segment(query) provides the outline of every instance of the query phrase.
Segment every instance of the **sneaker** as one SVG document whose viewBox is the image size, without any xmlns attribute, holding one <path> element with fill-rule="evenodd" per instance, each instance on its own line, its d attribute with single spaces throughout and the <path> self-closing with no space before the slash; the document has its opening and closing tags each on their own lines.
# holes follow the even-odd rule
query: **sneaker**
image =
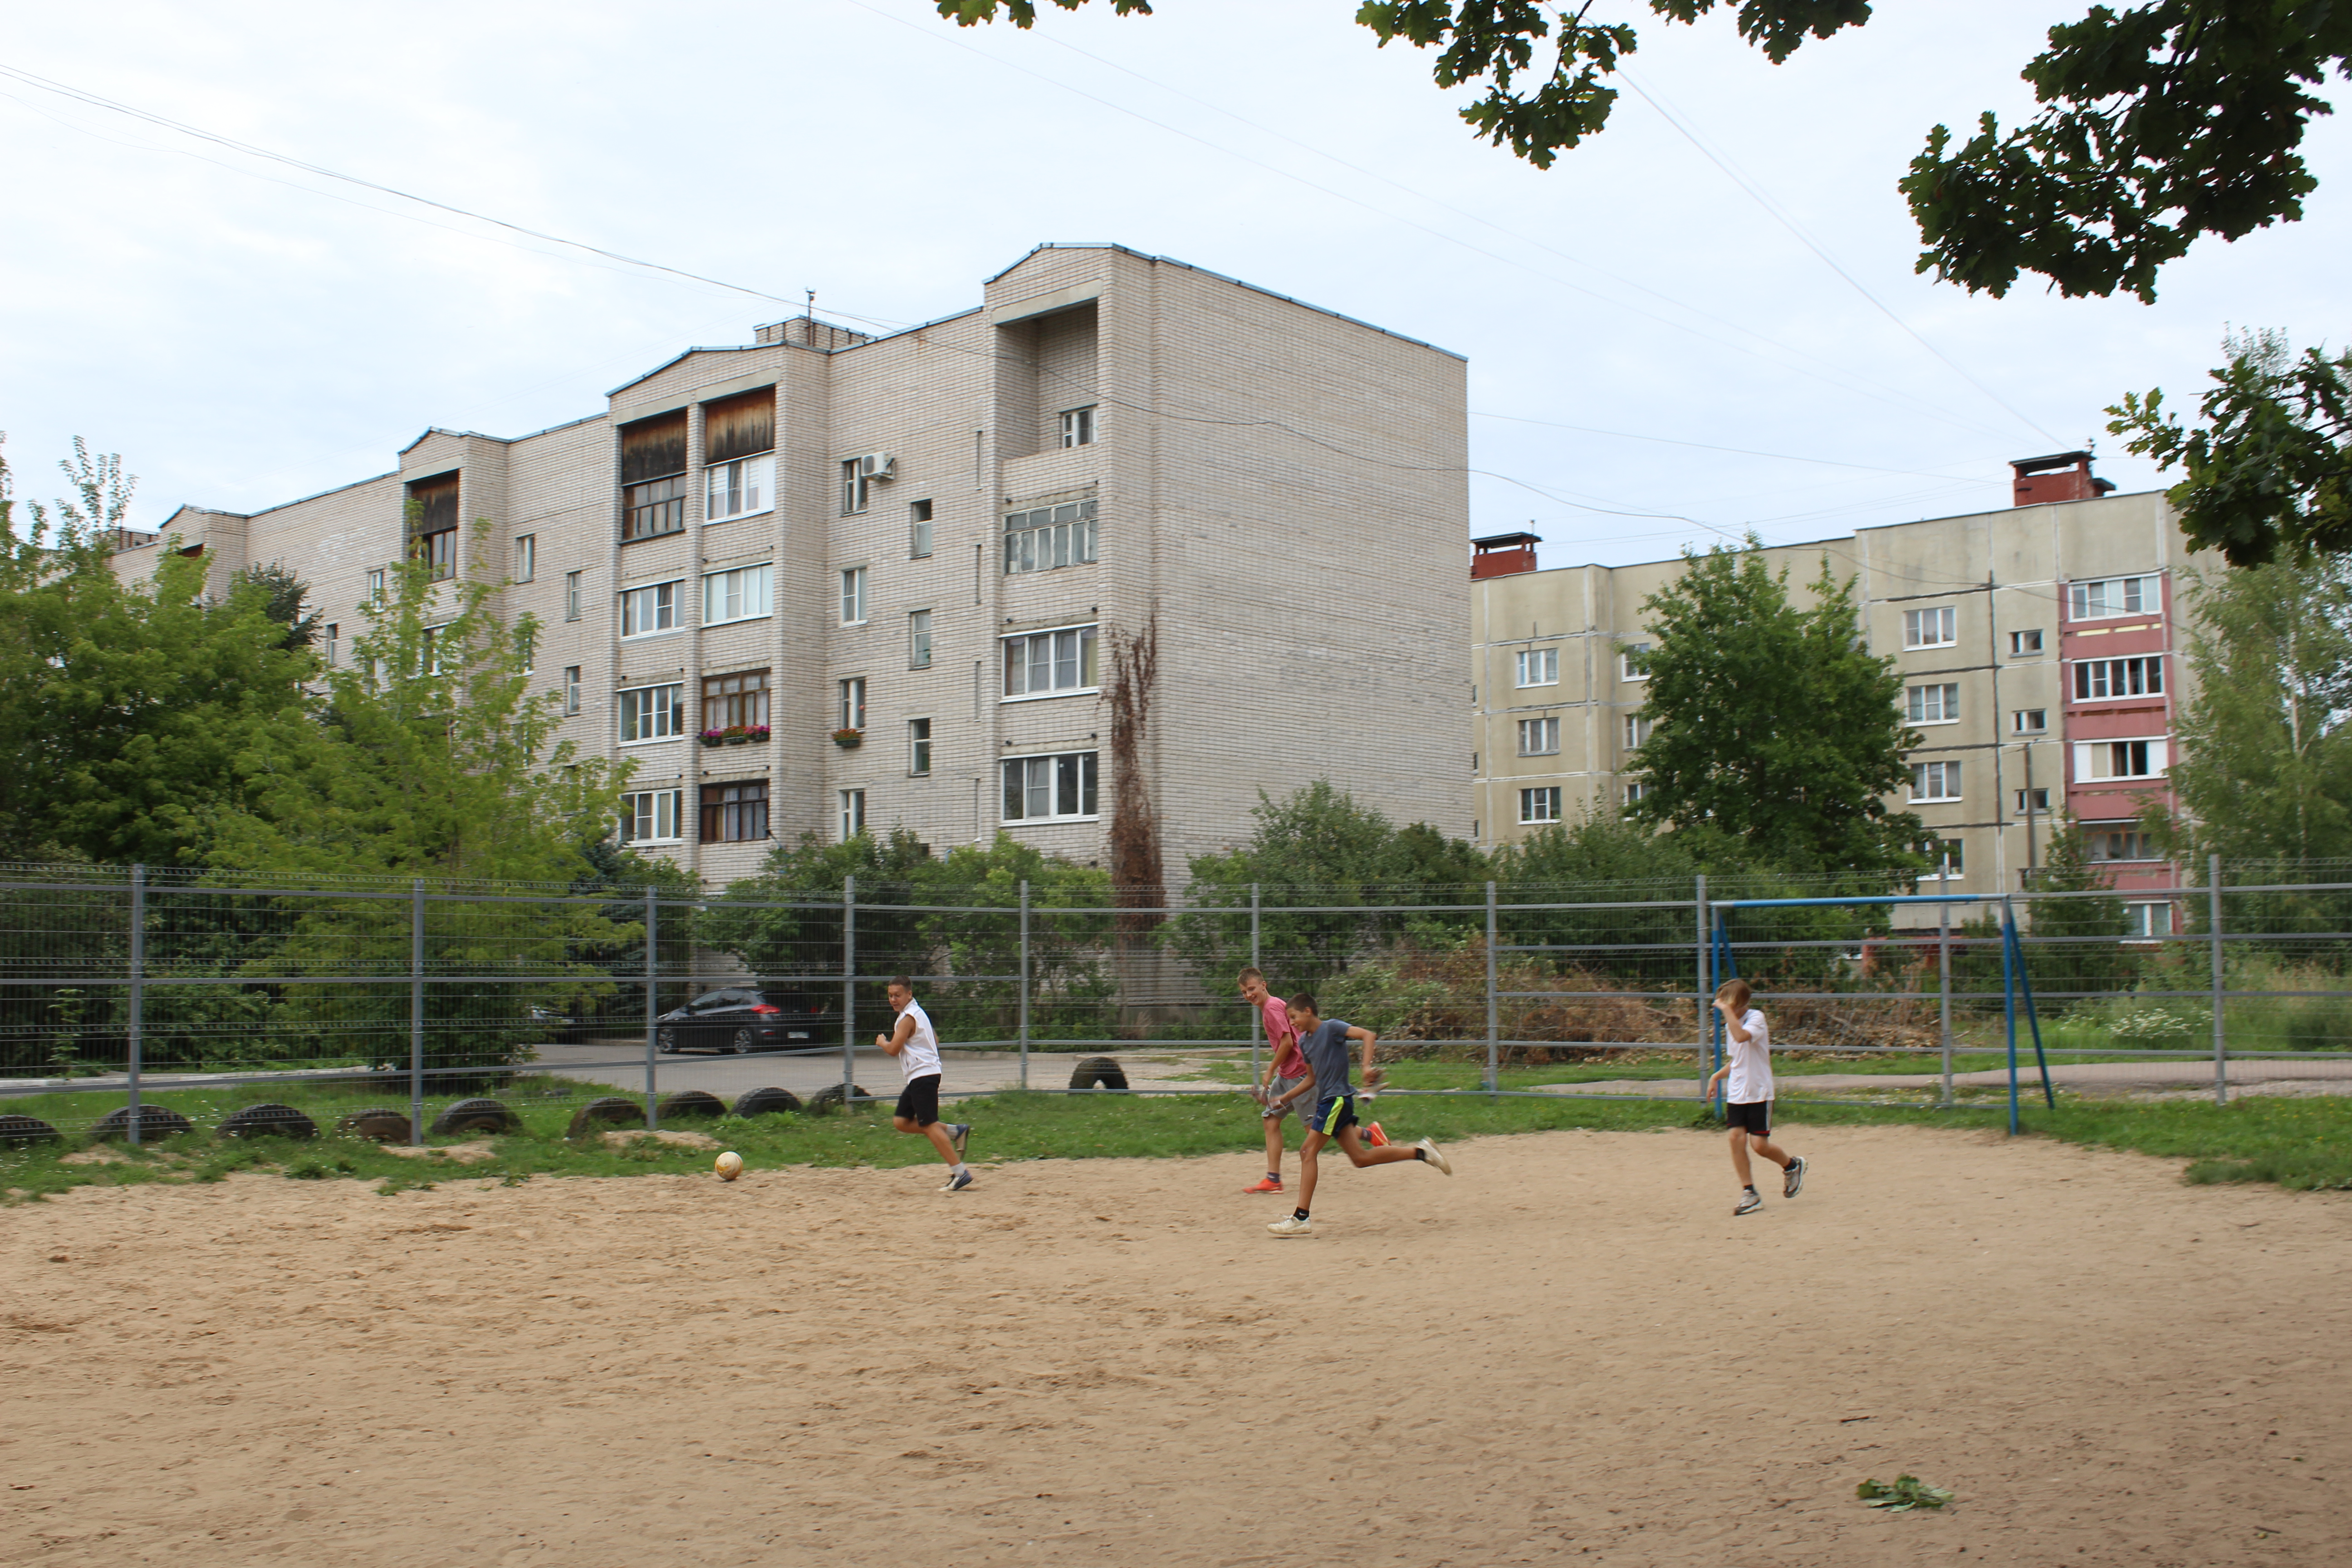
<svg viewBox="0 0 2352 1568">
<path fill-rule="evenodd" d="M 1424 1162 L 1449 1176 L 1454 1173 L 1450 1161 L 1431 1138 L 1423 1138 L 1413 1146 L 1420 1152 Z"/>
<path fill-rule="evenodd" d="M 1745 1190 L 1734 1211 L 1735 1217 L 1744 1215 L 1759 1210 L 1763 1206 L 1759 1194 L 1752 1187 Z"/>
<path fill-rule="evenodd" d="M 971 1124 L 952 1124 L 950 1128 L 950 1142 L 960 1163 L 965 1159 L 966 1144 L 971 1130 Z"/>
<path fill-rule="evenodd" d="M 1244 1194 L 1279 1194 L 1285 1191 L 1284 1184 L 1278 1179 L 1269 1178 L 1261 1178 L 1257 1184 L 1244 1189 Z"/>
<path fill-rule="evenodd" d="M 1386 1147 L 1391 1142 L 1378 1121 L 1365 1124 L 1365 1139 L 1370 1145 L 1375 1147 Z"/>
<path fill-rule="evenodd" d="M 1310 1236 L 1314 1233 L 1311 1219 L 1301 1219 L 1294 1215 L 1288 1215 L 1265 1226 L 1271 1235 L 1280 1237 Z"/>
<path fill-rule="evenodd" d="M 961 1192 L 971 1186 L 975 1179 L 968 1170 L 951 1174 L 950 1178 L 939 1190 L 947 1193 Z"/>
<path fill-rule="evenodd" d="M 1808 1168 L 1807 1162 L 1801 1157 L 1792 1156 L 1784 1173 L 1784 1198 L 1791 1199 L 1800 1194 Z"/>
</svg>

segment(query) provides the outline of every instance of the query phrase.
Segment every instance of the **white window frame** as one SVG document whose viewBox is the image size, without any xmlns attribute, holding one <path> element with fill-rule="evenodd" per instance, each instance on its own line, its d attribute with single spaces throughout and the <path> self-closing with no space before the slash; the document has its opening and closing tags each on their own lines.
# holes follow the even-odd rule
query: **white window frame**
<svg viewBox="0 0 2352 1568">
<path fill-rule="evenodd" d="M 1905 610 L 1904 615 L 1904 645 L 1906 650 L 1957 646 L 1957 606 L 1948 605 Z"/>
<path fill-rule="evenodd" d="M 2173 934 L 2171 907 L 2169 900 L 2134 900 L 2125 903 L 2126 934 L 2127 939 L 2157 941 Z"/>
<path fill-rule="evenodd" d="M 838 794 L 840 841 L 845 843 L 866 831 L 867 820 L 866 791 L 862 788 L 839 790 Z"/>
<path fill-rule="evenodd" d="M 1000 702 L 1006 703 L 1043 700 L 1098 692 L 1099 687 L 1098 623 L 1087 623 L 1004 635 L 999 637 Z M 1038 667 L 1034 646 L 1043 640 L 1049 648 L 1045 664 L 1053 684 L 1044 690 L 1031 689 L 1027 673 Z M 1076 637 L 1076 685 L 1065 686 L 1059 683 L 1063 662 L 1060 639 L 1066 637 Z M 1023 647 L 1023 690 L 1010 691 L 1013 676 L 1012 649 L 1016 643 Z"/>
<path fill-rule="evenodd" d="M 1956 802 L 1962 800 L 1962 762 L 1958 759 L 1938 759 L 1913 763 L 1909 799 L 1915 803 L 1935 803 Z M 1922 793 L 1931 779 L 1943 793 L 1930 794 Z"/>
<path fill-rule="evenodd" d="M 2164 695 L 2165 685 L 2164 659 L 2161 654 L 2106 658 L 2074 660 L 2070 700 L 2078 702 L 2125 700 L 2138 697 Z M 2139 689 L 2129 689 L 2137 679 Z"/>
<path fill-rule="evenodd" d="M 564 667 L 562 683 L 563 712 L 566 716 L 576 715 L 581 711 L 582 666 Z"/>
<path fill-rule="evenodd" d="M 1518 820 L 1521 825 L 1556 824 L 1562 820 L 1563 791 L 1561 785 L 1524 787 L 1518 791 L 1519 802 Z"/>
<path fill-rule="evenodd" d="M 670 789 L 625 793 L 621 799 L 621 814 L 618 834 L 620 843 L 626 845 L 683 842 L 683 789 Z"/>
<path fill-rule="evenodd" d="M 1633 662 L 1635 658 L 1651 650 L 1653 645 L 1645 642 L 1629 644 L 1620 654 L 1620 679 L 1628 682 L 1642 682 L 1650 679 L 1648 672 L 1635 668 Z"/>
<path fill-rule="evenodd" d="M 2010 636 L 2011 654 L 2012 658 L 2036 656 L 2043 652 L 2043 634 L 2041 627 L 2011 631 Z"/>
<path fill-rule="evenodd" d="M 523 534 L 515 537 L 515 580 L 518 584 L 533 582 L 535 578 L 535 534 Z"/>
<path fill-rule="evenodd" d="M 840 516 L 861 515 L 869 509 L 871 498 L 871 479 L 860 472 L 860 460 L 856 458 L 843 459 L 840 465 L 842 476 L 842 503 Z"/>
<path fill-rule="evenodd" d="M 2159 860 L 2163 858 L 2147 833 L 2128 819 L 2122 826 L 2105 822 L 2082 823 L 2088 859 L 2096 864 L 2128 864 Z M 2139 850 L 2137 854 L 2114 855 L 2104 852 L 2103 842 L 2112 838 L 2123 838 L 2128 841 L 2124 847 Z"/>
<path fill-rule="evenodd" d="M 769 617 L 772 609 L 772 563 L 761 563 L 703 574 L 703 626 L 709 626 Z"/>
<path fill-rule="evenodd" d="M 837 729 L 863 731 L 866 726 L 866 677 L 844 678 L 837 681 Z"/>
<path fill-rule="evenodd" d="M 932 610 L 927 608 L 908 612 L 908 667 L 912 669 L 927 669 L 932 667 L 934 651 L 931 626 Z"/>
<path fill-rule="evenodd" d="M 1928 683 L 1906 688 L 1906 722 L 1914 726 L 1935 726 L 1960 722 L 1958 683 Z"/>
<path fill-rule="evenodd" d="M 2012 710 L 2012 732 L 2021 735 L 2046 734 L 2048 729 L 2047 710 L 2033 709 Z"/>
<path fill-rule="evenodd" d="M 583 573 L 576 570 L 564 574 L 564 619 L 568 622 L 575 622 L 581 619 L 583 612 Z"/>
<path fill-rule="evenodd" d="M 327 623 L 324 627 L 322 642 L 322 652 L 325 665 L 330 668 L 337 667 L 340 662 L 340 647 L 339 623 Z"/>
<path fill-rule="evenodd" d="M 739 458 L 705 468 L 706 521 L 717 522 L 767 513 L 774 510 L 774 456 L 772 452 Z"/>
<path fill-rule="evenodd" d="M 2162 613 L 2161 574 L 2147 574 L 2069 583 L 2066 589 L 2070 623 Z M 2112 600 L 2117 607 L 2106 607 Z"/>
<path fill-rule="evenodd" d="M 367 572 L 367 587 L 366 603 L 373 605 L 382 605 L 386 599 L 387 568 L 375 568 Z"/>
<path fill-rule="evenodd" d="M 1517 687 L 1521 689 L 1559 684 L 1559 647 L 1521 650 L 1517 655 Z"/>
<path fill-rule="evenodd" d="M 1098 405 L 1088 405 L 1062 411 L 1059 416 L 1060 445 L 1065 449 L 1094 444 L 1098 438 Z"/>
<path fill-rule="evenodd" d="M 1085 751 L 1026 754 L 1004 758 L 1000 770 L 999 806 L 1000 821 L 1007 825 L 1099 820 L 1098 751 Z M 1007 811 L 1007 793 L 1017 788 L 1020 805 L 1018 812 Z M 1085 810 L 1090 787 L 1096 793 L 1096 811 Z M 1038 800 L 1042 790 L 1045 811 L 1030 810 Z M 1065 782 L 1076 799 L 1065 803 Z M 1013 784 L 1013 770 L 1022 769 L 1020 784 Z M 1075 805 L 1077 809 L 1063 810 L 1065 804 Z"/>
<path fill-rule="evenodd" d="M 683 682 L 667 682 L 615 690 L 614 721 L 618 745 L 629 746 L 667 742 L 677 740 L 687 732 Z M 669 692 L 669 701 L 663 703 L 658 693 Z M 629 732 L 634 725 L 641 731 L 633 737 Z"/>
<path fill-rule="evenodd" d="M 620 638 L 625 640 L 669 635 L 683 629 L 679 602 L 683 578 L 625 588 L 620 595 Z"/>
<path fill-rule="evenodd" d="M 932 771 L 932 749 L 931 719 L 925 717 L 908 720 L 908 774 L 913 777 L 929 777 Z"/>
<path fill-rule="evenodd" d="M 843 568 L 840 574 L 840 600 L 841 624 L 845 626 L 865 624 L 868 617 L 868 567 Z"/>
<path fill-rule="evenodd" d="M 1637 750 L 1647 742 L 1654 731 L 1654 721 L 1644 713 L 1637 710 L 1623 716 L 1624 749 L 1628 752 Z"/>
<path fill-rule="evenodd" d="M 1959 838 L 1939 837 L 1921 846 L 1922 852 L 1927 855 L 1931 862 L 1930 869 L 1922 875 L 1925 879 L 1941 881 L 1964 879 L 1966 875 L 1965 854 L 1965 841 Z M 1945 870 L 1947 853 L 1950 870 Z"/>
<path fill-rule="evenodd" d="M 2082 783 L 2153 779 L 2165 777 L 2168 765 L 2168 743 L 2166 736 L 2126 737 L 2074 742 L 2075 782 Z M 2146 772 L 2114 772 L 2118 760 L 2129 768 L 2145 763 Z M 2144 747 L 2145 752 L 2134 756 L 2125 748 Z"/>
<path fill-rule="evenodd" d="M 1517 722 L 1518 741 L 1518 756 L 1557 755 L 1559 752 L 1560 721 L 1556 717 L 1520 719 Z"/>
<path fill-rule="evenodd" d="M 1020 575 L 1096 563 L 1098 559 L 1099 533 L 1098 508 L 1096 500 L 1088 499 L 1006 511 L 1002 514 L 1003 575 Z"/>
<path fill-rule="evenodd" d="M 909 555 L 913 560 L 931 557 L 934 550 L 934 503 L 929 499 L 909 502 Z"/>
<path fill-rule="evenodd" d="M 1643 798 L 1649 792 L 1649 785 L 1645 783 L 1638 781 L 1628 781 L 1624 786 L 1623 799 L 1626 805 L 1630 806 Z"/>
<path fill-rule="evenodd" d="M 2045 786 L 2037 786 L 2032 789 L 2019 788 L 2015 790 L 2015 812 L 2019 816 L 2045 816 L 2051 814 L 2050 789 Z"/>
</svg>

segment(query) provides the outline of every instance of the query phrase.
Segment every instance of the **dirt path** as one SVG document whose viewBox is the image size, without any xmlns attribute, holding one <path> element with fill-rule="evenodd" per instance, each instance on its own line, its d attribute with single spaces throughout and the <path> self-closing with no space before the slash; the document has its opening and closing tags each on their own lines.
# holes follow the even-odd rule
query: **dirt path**
<svg viewBox="0 0 2352 1568">
<path fill-rule="evenodd" d="M 1043 1162 L 995 1169 L 951 1201 L 929 1170 L 756 1172 L 733 1187 L 702 1178 L 455 1184 L 384 1198 L 365 1186 L 247 1175 L 211 1187 L 90 1189 L 0 1213 L 1 1562 L 88 1565 L 746 1563 L 1494 1564 L 2296 1563 L 2352 1560 L 2352 1525 L 2336 1501 L 2350 1468 L 2352 1205 L 2336 1196 L 2180 1185 L 2170 1163 L 1945 1130 L 1795 1127 L 1788 1139 L 1816 1163 L 1805 1195 L 1735 1222 L 1720 1141 L 1696 1133 L 1555 1133 L 1465 1143 L 1453 1181 L 1419 1167 L 1329 1174 L 1310 1241 L 1265 1237 L 1278 1202 L 1238 1196 L 1250 1162 Z M 1883 1517 L 1854 1502 L 1854 1483 L 1906 1469 L 1959 1492 L 1949 1514 Z"/>
</svg>

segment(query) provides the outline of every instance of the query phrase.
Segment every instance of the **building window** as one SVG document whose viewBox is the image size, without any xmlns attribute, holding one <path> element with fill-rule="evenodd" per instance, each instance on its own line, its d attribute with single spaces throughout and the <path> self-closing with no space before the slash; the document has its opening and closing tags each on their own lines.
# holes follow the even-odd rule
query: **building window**
<svg viewBox="0 0 2352 1568">
<path fill-rule="evenodd" d="M 866 790 L 856 789 L 839 791 L 839 826 L 841 841 L 846 842 L 865 832 L 866 824 Z"/>
<path fill-rule="evenodd" d="M 564 574 L 564 620 L 575 622 L 582 618 L 583 609 L 582 572 L 574 571 Z"/>
<path fill-rule="evenodd" d="M 325 664 L 331 668 L 339 665 L 339 623 L 329 623 L 325 626 L 323 638 L 323 656 Z"/>
<path fill-rule="evenodd" d="M 840 610 L 842 625 L 862 624 L 867 617 L 867 568 L 861 567 L 841 571 L 840 576 Z"/>
<path fill-rule="evenodd" d="M 2161 606 L 2160 579 L 2154 574 L 2073 583 L 2067 588 L 2070 621 L 2079 621 L 2130 615 L 2158 613 Z"/>
<path fill-rule="evenodd" d="M 2082 701 L 2163 693 L 2163 659 L 2156 657 L 2077 661 L 2074 665 L 2074 700 Z"/>
<path fill-rule="evenodd" d="M 1630 782 L 1624 785 L 1623 799 L 1626 805 L 1631 806 L 1643 798 L 1649 792 L 1649 787 L 1646 784 L 1639 782 Z"/>
<path fill-rule="evenodd" d="M 386 569 L 379 568 L 371 570 L 367 574 L 367 603 L 373 605 L 382 605 L 386 597 Z"/>
<path fill-rule="evenodd" d="M 1627 681 L 1642 681 L 1649 679 L 1644 658 L 1651 649 L 1652 644 L 1644 642 L 1628 645 L 1620 654 L 1621 679 Z"/>
<path fill-rule="evenodd" d="M 1627 751 L 1635 750 L 1646 743 L 1654 730 L 1653 721 L 1647 715 L 1636 712 L 1625 715 L 1623 720 L 1624 745 Z"/>
<path fill-rule="evenodd" d="M 678 626 L 678 580 L 624 591 L 621 595 L 621 637 L 627 638 L 677 629 Z"/>
<path fill-rule="evenodd" d="M 2159 858 L 2149 835 L 2130 825 L 2119 825 L 2092 823 L 2084 825 L 2089 858 L 2095 861 L 2130 861 L 2151 860 Z"/>
<path fill-rule="evenodd" d="M 1060 416 L 1060 447 L 1068 448 L 1093 444 L 1097 434 L 1097 407 L 1092 405 L 1062 412 Z"/>
<path fill-rule="evenodd" d="M 2048 815 L 2050 811 L 2050 790 L 2044 786 L 2030 789 L 2019 789 L 2015 791 L 2015 811 L 2022 816 Z"/>
<path fill-rule="evenodd" d="M 909 612 L 908 620 L 909 668 L 917 669 L 929 668 L 932 660 L 931 611 L 925 609 Z"/>
<path fill-rule="evenodd" d="M 864 513 L 869 507 L 871 479 L 863 470 L 863 459 L 852 458 L 841 462 L 841 481 L 842 485 L 841 515 L 847 516 Z"/>
<path fill-rule="evenodd" d="M 1010 758 L 1003 765 L 1003 819 L 1007 822 L 1087 818 L 1097 816 L 1097 752 L 1088 752 Z"/>
<path fill-rule="evenodd" d="M 422 673 L 427 676 L 438 676 L 443 673 L 442 652 L 444 626 L 425 627 L 422 632 L 422 645 L 421 662 Z"/>
<path fill-rule="evenodd" d="M 686 527 L 688 415 L 682 410 L 622 426 L 620 481 L 623 489 L 623 541 L 628 541 L 676 532 Z"/>
<path fill-rule="evenodd" d="M 535 535 L 520 535 L 514 540 L 515 552 L 514 581 L 518 583 L 530 583 L 535 579 Z"/>
<path fill-rule="evenodd" d="M 1519 790 L 1519 820 L 1521 824 L 1556 823 L 1561 820 L 1562 789 L 1559 786 L 1545 786 Z"/>
<path fill-rule="evenodd" d="M 1095 689 L 1097 627 L 1091 626 L 1003 637 L 1003 696 L 1007 699 L 1045 696 Z"/>
<path fill-rule="evenodd" d="M 1961 798 L 1961 762 L 1953 760 L 1914 763 L 1912 767 L 1911 800 L 1915 802 L 1956 801 Z"/>
<path fill-rule="evenodd" d="M 704 575 L 703 625 L 709 626 L 767 616 L 771 612 L 772 565 L 763 563 Z"/>
<path fill-rule="evenodd" d="M 911 558 L 928 558 L 933 553 L 933 503 L 927 499 L 909 503 L 909 553 Z"/>
<path fill-rule="evenodd" d="M 763 780 L 740 783 L 708 784 L 701 787 L 701 839 L 706 842 L 739 842 L 766 839 L 769 836 L 769 784 Z"/>
<path fill-rule="evenodd" d="M 1929 859 L 1934 868 L 1929 874 L 1938 879 L 1961 877 L 1964 873 L 1964 841 L 1958 838 L 1937 838 L 1928 840 L 1921 845 L 1921 850 Z"/>
<path fill-rule="evenodd" d="M 1003 573 L 1017 574 L 1096 562 L 1097 558 L 1097 502 L 1088 500 L 1008 513 L 1003 519 Z"/>
<path fill-rule="evenodd" d="M 931 721 L 926 717 L 908 721 L 909 773 L 913 776 L 928 776 L 931 771 Z"/>
<path fill-rule="evenodd" d="M 1955 606 L 1946 605 L 1904 611 L 1904 645 L 1907 649 L 1951 646 L 1957 643 L 1957 611 Z"/>
<path fill-rule="evenodd" d="M 1524 720 L 1518 721 L 1518 754 L 1525 756 L 1557 754 L 1559 750 L 1559 719 L 1553 717 Z"/>
<path fill-rule="evenodd" d="M 2172 925 L 2169 903 L 2158 901 L 2126 903 L 2126 936 L 2141 939 L 2159 939 L 2170 934 Z"/>
<path fill-rule="evenodd" d="M 619 820 L 619 837 L 623 845 L 679 841 L 683 791 L 674 789 L 624 794 Z"/>
<path fill-rule="evenodd" d="M 2167 763 L 2167 742 L 2158 739 L 2076 743 L 2076 780 L 2081 781 L 2155 777 L 2163 774 Z"/>
<path fill-rule="evenodd" d="M 1956 722 L 1959 720 L 1959 687 L 1956 684 L 1930 684 L 1907 688 L 1906 695 L 1906 721 L 1912 724 L 1936 724 Z"/>
<path fill-rule="evenodd" d="M 718 521 L 769 511 L 773 506 L 773 459 L 772 456 L 746 458 L 706 468 L 706 521 Z"/>
<path fill-rule="evenodd" d="M 2039 629 L 2013 631 L 2010 634 L 2010 645 L 2012 657 L 2037 655 L 2043 650 L 2043 633 Z"/>
<path fill-rule="evenodd" d="M 411 557 L 426 563 L 431 580 L 439 581 L 455 576 L 457 568 L 460 475 L 454 472 L 408 485 L 406 492 L 411 520 Z"/>
<path fill-rule="evenodd" d="M 2045 732 L 2047 729 L 2047 710 L 2021 710 L 2012 711 L 2012 721 L 2013 732 L 2020 734 L 2036 734 Z"/>
<path fill-rule="evenodd" d="M 616 694 L 620 742 L 631 743 L 670 739 L 684 733 L 683 683 L 623 689 Z"/>
<path fill-rule="evenodd" d="M 850 678 L 838 681 L 838 729 L 862 731 L 866 723 L 866 682 L 865 678 Z"/>
<path fill-rule="evenodd" d="M 738 729 L 765 731 L 770 723 L 769 694 L 770 687 L 769 671 L 763 669 L 703 678 L 701 688 L 701 727 L 705 732 Z"/>
<path fill-rule="evenodd" d="M 564 668 L 562 687 L 563 712 L 567 715 L 577 715 L 581 710 L 581 666 Z"/>
<path fill-rule="evenodd" d="M 1555 647 L 1522 651 L 1517 654 L 1517 686 L 1522 688 L 1559 684 L 1559 649 Z"/>
</svg>

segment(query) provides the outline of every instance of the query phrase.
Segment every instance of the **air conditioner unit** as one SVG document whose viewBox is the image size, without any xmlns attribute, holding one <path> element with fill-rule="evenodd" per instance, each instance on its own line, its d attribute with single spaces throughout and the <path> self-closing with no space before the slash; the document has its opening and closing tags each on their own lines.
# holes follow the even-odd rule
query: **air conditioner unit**
<svg viewBox="0 0 2352 1568">
<path fill-rule="evenodd" d="M 872 479 L 887 479 L 893 477 L 896 458 L 887 453 L 868 453 L 854 459 L 857 478 Z"/>
</svg>

